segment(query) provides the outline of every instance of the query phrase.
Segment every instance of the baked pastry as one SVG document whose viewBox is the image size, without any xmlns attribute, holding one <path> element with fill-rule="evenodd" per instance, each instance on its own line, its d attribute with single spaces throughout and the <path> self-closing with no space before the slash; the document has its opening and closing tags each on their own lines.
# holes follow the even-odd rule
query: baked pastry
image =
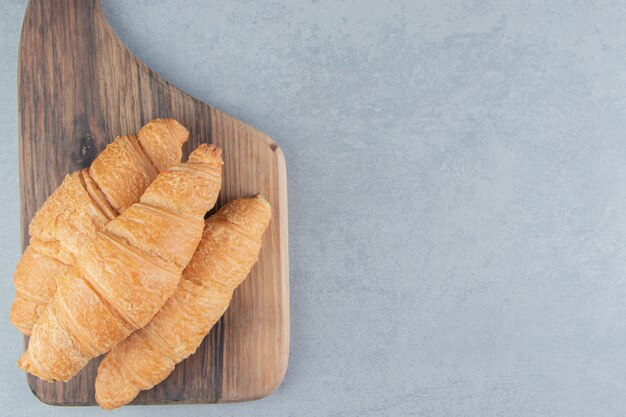
<svg viewBox="0 0 626 417">
<path fill-rule="evenodd" d="M 269 223 L 271 215 L 270 205 L 261 196 L 254 198 L 236 200 L 226 205 L 206 221 L 201 241 L 184 273 L 177 289 L 151 321 L 144 327 L 131 335 L 112 349 L 100 364 L 96 381 L 96 400 L 103 408 L 112 409 L 128 403 L 142 390 L 149 389 L 166 378 L 178 363 L 196 351 L 205 336 L 226 310 L 233 295 L 234 289 L 245 279 L 258 257 L 262 241 L 262 236 Z"/>
<path fill-rule="evenodd" d="M 188 162 L 174 165 L 160 174 L 141 196 L 139 203 L 134 204 L 83 243 L 76 253 L 76 265 L 58 281 L 58 289 L 53 299 L 34 326 L 27 350 L 18 361 L 19 368 L 46 380 L 66 381 L 80 371 L 90 359 L 106 352 L 133 332 L 146 325 L 176 288 L 183 271 L 192 257 L 202 235 L 204 214 L 214 205 L 220 189 L 222 162 L 219 148 L 212 145 L 200 145 L 190 156 Z"/>
<path fill-rule="evenodd" d="M 61 185 L 46 201 L 34 217 L 29 228 L 30 242 L 18 264 L 14 276 L 16 295 L 11 311 L 11 321 L 22 333 L 29 335 L 34 324 L 55 293 L 57 277 L 64 276 L 75 262 L 75 255 L 78 248 L 96 232 L 137 200 L 159 173 L 181 160 L 181 146 L 187 140 L 189 132 L 174 119 L 155 119 L 141 128 L 137 135 L 121 136 L 107 146 L 93 162 L 90 168 L 77 171 L 67 176 Z"/>
</svg>

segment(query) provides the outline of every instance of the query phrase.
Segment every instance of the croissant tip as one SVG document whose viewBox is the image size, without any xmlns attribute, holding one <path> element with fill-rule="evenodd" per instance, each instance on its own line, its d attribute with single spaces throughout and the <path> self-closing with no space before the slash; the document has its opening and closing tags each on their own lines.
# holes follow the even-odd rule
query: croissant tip
<svg viewBox="0 0 626 417">
<path fill-rule="evenodd" d="M 175 119 L 171 118 L 157 118 L 151 120 L 140 129 L 138 134 L 141 135 L 142 131 L 148 131 L 159 125 L 170 131 L 174 138 L 176 138 L 181 144 L 185 143 L 188 139 L 189 135 L 189 131 L 179 122 Z"/>
<path fill-rule="evenodd" d="M 189 132 L 187 128 L 186 128 L 179 122 L 175 119 L 171 118 L 169 119 L 165 119 L 169 126 L 170 130 L 174 133 L 175 137 L 179 138 L 179 141 L 181 144 L 186 142 L 189 136 Z"/>
<path fill-rule="evenodd" d="M 189 157 L 189 161 L 194 161 L 211 162 L 217 160 L 220 164 L 224 164 L 221 157 L 222 152 L 220 148 L 213 144 L 207 144 L 205 143 L 200 145 L 191 153 Z"/>
<path fill-rule="evenodd" d="M 252 198 L 258 200 L 263 203 L 267 205 L 269 205 L 269 203 L 260 193 L 258 194 L 257 194 Z"/>
<path fill-rule="evenodd" d="M 107 410 L 112 410 L 120 407 L 112 401 L 108 401 L 100 396 L 98 391 L 96 389 L 96 392 L 95 397 L 96 401 L 101 408 Z"/>
<path fill-rule="evenodd" d="M 11 320 L 14 327 L 24 335 L 26 336 L 30 336 L 32 331 L 32 326 L 22 325 L 19 323 L 14 322 L 16 321 Z"/>
<path fill-rule="evenodd" d="M 26 352 L 18 359 L 17 364 L 19 368 L 26 372 L 29 372 L 31 367 L 31 363 L 27 352 Z"/>
<path fill-rule="evenodd" d="M 16 298 L 12 306 L 10 314 L 10 321 L 13 325 L 19 331 L 26 336 L 30 336 L 32 328 L 32 324 L 31 324 L 26 320 L 21 320 L 17 311 L 18 309 L 17 305 L 20 300 Z"/>
</svg>

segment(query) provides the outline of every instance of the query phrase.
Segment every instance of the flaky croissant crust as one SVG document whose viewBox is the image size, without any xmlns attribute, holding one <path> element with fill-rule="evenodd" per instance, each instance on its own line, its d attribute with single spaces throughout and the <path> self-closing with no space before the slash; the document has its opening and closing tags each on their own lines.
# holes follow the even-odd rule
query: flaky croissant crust
<svg viewBox="0 0 626 417">
<path fill-rule="evenodd" d="M 160 172 L 179 162 L 181 158 L 181 146 L 187 140 L 189 132 L 174 119 L 156 119 L 143 126 L 137 134 L 119 137 L 102 151 L 89 168 L 77 171 L 67 176 L 61 185 L 46 201 L 34 217 L 29 227 L 30 243 L 19 262 L 14 275 L 16 294 L 11 311 L 11 322 L 23 333 L 29 335 L 33 326 L 56 291 L 57 279 L 67 273 L 68 268 L 75 264 L 75 255 L 79 247 L 97 231 L 136 201 Z"/>
<path fill-rule="evenodd" d="M 222 162 L 219 149 L 215 146 L 201 145 L 191 155 L 188 162 L 174 165 L 161 173 L 146 190 L 139 201 L 84 241 L 76 253 L 76 264 L 59 281 L 59 287 L 52 301 L 34 326 L 28 348 L 17 363 L 23 370 L 47 380 L 67 380 L 74 375 L 92 358 L 106 352 L 113 346 L 149 322 L 176 288 L 183 270 L 191 258 L 201 238 L 204 213 L 212 207 L 217 198 L 221 184 Z"/>
<path fill-rule="evenodd" d="M 226 205 L 206 221 L 202 238 L 175 292 L 146 326 L 135 332 L 111 350 L 100 364 L 96 381 L 96 399 L 103 408 L 109 409 L 118 407 L 129 402 L 142 390 L 148 389 L 165 379 L 172 371 L 175 365 L 196 351 L 205 336 L 226 310 L 232 298 L 234 289 L 245 279 L 258 257 L 262 242 L 262 236 L 270 221 L 271 209 L 266 200 L 259 196 L 254 198 L 236 200 Z"/>
</svg>

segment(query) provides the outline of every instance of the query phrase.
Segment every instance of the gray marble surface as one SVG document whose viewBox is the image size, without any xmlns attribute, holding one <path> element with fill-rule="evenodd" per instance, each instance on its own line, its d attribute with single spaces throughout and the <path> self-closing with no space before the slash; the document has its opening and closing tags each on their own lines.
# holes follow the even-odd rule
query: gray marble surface
<svg viewBox="0 0 626 417">
<path fill-rule="evenodd" d="M 603 1 L 492 1 L 347 0 L 343 1 L 139 1 L 103 0 L 103 7 L 115 31 L 133 52 L 177 86 L 272 135 L 285 151 L 289 179 L 292 334 L 289 370 L 282 386 L 270 397 L 250 403 L 206 406 L 126 407 L 117 416 L 211 415 L 298 416 L 422 415 L 427 416 L 617 416 L 626 414 L 626 224 L 623 219 L 626 208 L 626 3 Z M 0 2 L 0 185 L 3 195 L 0 212 L 0 414 L 13 416 L 106 415 L 97 408 L 54 408 L 37 402 L 15 365 L 21 350 L 21 336 L 7 322 L 13 292 L 11 276 L 19 254 L 17 142 L 15 81 L 18 39 L 25 2 L 13 0 Z"/>
</svg>

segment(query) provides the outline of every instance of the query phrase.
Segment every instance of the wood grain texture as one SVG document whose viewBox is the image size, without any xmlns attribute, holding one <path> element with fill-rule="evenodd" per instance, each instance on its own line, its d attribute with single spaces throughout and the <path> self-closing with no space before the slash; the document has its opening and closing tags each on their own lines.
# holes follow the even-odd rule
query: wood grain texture
<svg viewBox="0 0 626 417">
<path fill-rule="evenodd" d="M 115 35 L 103 14 L 97 0 L 31 0 L 26 11 L 21 36 L 18 67 L 19 133 L 22 247 L 28 244 L 28 225 L 36 211 L 69 172 L 88 166 L 96 155 L 117 135 L 134 132 L 151 119 L 158 117 L 174 117 L 190 130 L 190 139 L 184 149 L 185 156 L 200 143 L 209 142 L 222 146 L 225 165 L 223 184 L 217 207 L 232 199 L 262 193 L 272 206 L 273 215 L 258 262 L 247 279 L 236 291 L 231 306 L 194 355 L 179 364 L 167 380 L 136 398 L 134 404 L 203 403 L 252 400 L 267 395 L 281 383 L 287 368 L 289 345 L 289 311 L 286 172 L 283 153 L 273 140 L 261 132 L 193 98 L 171 85 L 130 53 Z M 28 375 L 28 384 L 35 395 L 45 403 L 57 405 L 93 405 L 98 359 L 93 361 L 77 376 L 67 383 L 49 383 Z"/>
</svg>

